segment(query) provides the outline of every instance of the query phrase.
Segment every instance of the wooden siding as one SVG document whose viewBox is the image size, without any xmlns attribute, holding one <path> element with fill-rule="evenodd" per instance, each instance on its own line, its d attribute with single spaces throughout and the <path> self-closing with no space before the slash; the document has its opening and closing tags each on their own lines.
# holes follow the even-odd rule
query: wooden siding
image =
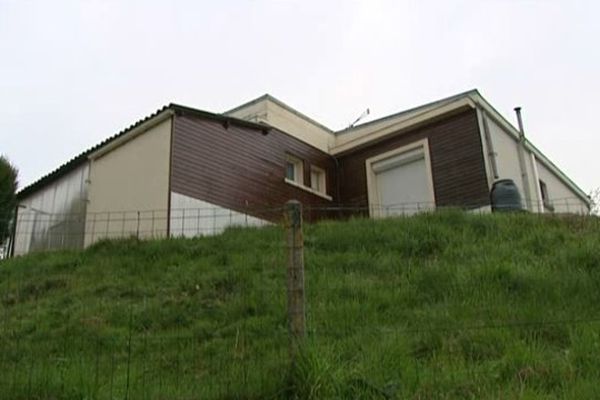
<svg viewBox="0 0 600 400">
<path fill-rule="evenodd" d="M 436 206 L 441 207 L 453 206 L 468 207 L 477 207 L 489 204 L 489 194 L 480 134 L 478 124 L 476 110 L 469 109 L 436 121 L 408 132 L 393 134 L 377 143 L 366 145 L 360 149 L 350 150 L 347 154 L 339 156 L 340 204 L 367 207 L 368 202 L 365 159 L 427 137 L 429 142 Z"/>
<path fill-rule="evenodd" d="M 179 112 L 174 119 L 171 167 L 171 190 L 175 192 L 257 217 L 273 221 L 279 219 L 283 211 L 267 211 L 284 205 L 287 200 L 294 199 L 301 201 L 306 208 L 330 206 L 333 202 L 284 182 L 286 153 L 304 160 L 304 172 L 306 185 L 310 186 L 310 165 L 315 165 L 325 170 L 327 174 L 327 194 L 336 199 L 336 173 L 334 157 L 271 127 L 265 135 L 263 130 L 233 124 L 227 124 L 199 116 Z"/>
</svg>

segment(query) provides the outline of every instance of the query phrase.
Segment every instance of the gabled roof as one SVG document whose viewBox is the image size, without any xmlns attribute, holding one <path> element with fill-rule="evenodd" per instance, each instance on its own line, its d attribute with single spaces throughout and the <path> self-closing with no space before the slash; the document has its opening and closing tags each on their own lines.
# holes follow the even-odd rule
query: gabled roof
<svg viewBox="0 0 600 400">
<path fill-rule="evenodd" d="M 147 123 L 166 112 L 175 113 L 187 114 L 231 124 L 262 130 L 269 130 L 270 126 L 255 123 L 219 114 L 212 113 L 177 104 L 172 103 L 164 106 L 153 113 L 139 120 L 133 124 L 92 147 L 91 147 L 74 157 L 51 172 L 43 176 L 31 184 L 20 190 L 17 194 L 17 198 L 21 199 L 34 192 L 43 186 L 56 180 L 85 163 L 91 155 L 97 152 L 118 140 L 142 125 Z"/>
</svg>

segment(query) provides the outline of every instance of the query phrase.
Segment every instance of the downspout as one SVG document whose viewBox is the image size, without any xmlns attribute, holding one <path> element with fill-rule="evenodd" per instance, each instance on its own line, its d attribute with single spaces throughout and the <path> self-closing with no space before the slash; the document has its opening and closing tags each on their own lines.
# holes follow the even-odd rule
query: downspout
<svg viewBox="0 0 600 400">
<path fill-rule="evenodd" d="M 527 151 L 525 145 L 525 136 L 521 114 L 521 107 L 517 107 L 513 110 L 515 110 L 517 117 L 519 128 L 518 153 L 523 189 L 528 211 L 532 211 L 532 201 L 530 187 L 529 182 L 529 178 L 526 165 L 525 155 Z"/>
<path fill-rule="evenodd" d="M 543 200 L 541 191 L 539 175 L 536 158 L 533 152 L 531 154 L 531 158 L 534 183 L 534 187 L 536 188 L 537 206 L 537 211 L 540 213 L 544 213 L 545 209 L 545 205 Z"/>
<path fill-rule="evenodd" d="M 488 158 L 489 158 L 493 176 L 494 179 L 498 179 L 499 177 L 497 162 L 497 154 L 495 151 L 492 139 L 489 128 L 487 113 L 482 109 L 480 109 L 482 120 L 484 135 L 487 145 Z"/>
</svg>

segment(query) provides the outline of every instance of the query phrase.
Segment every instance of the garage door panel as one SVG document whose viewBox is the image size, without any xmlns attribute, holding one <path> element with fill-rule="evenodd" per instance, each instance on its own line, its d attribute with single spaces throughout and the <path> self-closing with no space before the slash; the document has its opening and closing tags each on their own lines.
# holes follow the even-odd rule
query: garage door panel
<svg viewBox="0 0 600 400">
<path fill-rule="evenodd" d="M 414 155 L 400 163 L 396 163 L 385 160 L 380 162 L 392 168 L 384 168 L 378 163 L 373 165 L 373 170 L 379 172 L 375 174 L 378 193 L 383 215 L 412 214 L 419 211 L 430 209 L 434 206 L 430 193 L 428 173 L 425 159 L 421 151 L 420 158 Z"/>
</svg>

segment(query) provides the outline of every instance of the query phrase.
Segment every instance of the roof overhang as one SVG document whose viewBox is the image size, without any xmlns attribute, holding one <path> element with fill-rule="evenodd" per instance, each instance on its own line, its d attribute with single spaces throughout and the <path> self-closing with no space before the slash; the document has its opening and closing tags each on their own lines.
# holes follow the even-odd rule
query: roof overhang
<svg viewBox="0 0 600 400">
<path fill-rule="evenodd" d="M 417 108 L 413 111 L 392 118 L 386 117 L 381 122 L 375 121 L 364 126 L 360 126 L 336 136 L 336 144 L 330 149 L 330 153 L 335 156 L 340 156 L 397 135 L 406 134 L 421 126 L 463 111 L 467 109 L 479 109 L 484 111 L 510 135 L 517 141 L 519 137 L 519 131 L 509 122 L 476 90 L 473 90 L 447 99 Z M 537 148 L 526 139 L 525 147 L 547 168 L 555 175 L 590 207 L 591 201 L 588 195 L 569 178 Z"/>
<path fill-rule="evenodd" d="M 468 97 L 464 97 L 448 103 L 406 115 L 396 120 L 391 120 L 386 124 L 373 126 L 373 129 L 361 130 L 353 132 L 348 132 L 336 137 L 336 145 L 331 148 L 331 154 L 338 156 L 353 150 L 384 140 L 393 135 L 395 136 L 401 134 L 411 131 L 420 126 L 431 123 L 444 117 L 461 112 L 468 109 L 473 109 L 476 107 L 474 102 Z"/>
</svg>

